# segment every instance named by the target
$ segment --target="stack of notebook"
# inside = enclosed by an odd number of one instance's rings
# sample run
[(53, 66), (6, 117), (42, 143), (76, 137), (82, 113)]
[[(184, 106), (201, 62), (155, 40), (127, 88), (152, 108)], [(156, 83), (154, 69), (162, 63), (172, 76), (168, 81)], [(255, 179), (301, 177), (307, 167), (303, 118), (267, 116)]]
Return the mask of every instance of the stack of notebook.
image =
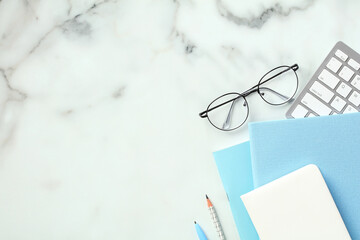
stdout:
[(360, 214), (360, 113), (342, 115), (253, 123), (249, 124), (250, 141), (214, 153), (215, 160), (226, 192), (228, 196), (230, 204), (241, 240), (298, 239), (360, 239), (360, 222), (358, 218)]

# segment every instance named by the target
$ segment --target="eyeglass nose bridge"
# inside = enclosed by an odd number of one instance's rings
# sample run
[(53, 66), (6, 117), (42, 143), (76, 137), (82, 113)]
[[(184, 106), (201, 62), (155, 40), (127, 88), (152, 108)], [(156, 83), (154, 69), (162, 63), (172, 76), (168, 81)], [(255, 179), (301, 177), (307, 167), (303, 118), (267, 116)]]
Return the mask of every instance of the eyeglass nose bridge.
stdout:
[[(208, 116), (208, 112), (209, 112), (220, 107), (237, 99), (240, 97), (245, 97), (238, 93), (234, 93), (238, 95), (238, 96), (234, 98), (220, 104), (209, 109), (209, 107), (204, 111), (198, 114), (202, 118), (207, 118)], [(211, 103), (210, 104), (209, 106), (215, 101), (220, 98), (226, 95), (231, 94), (229, 93), (224, 95), (223, 95), (216, 99)]]

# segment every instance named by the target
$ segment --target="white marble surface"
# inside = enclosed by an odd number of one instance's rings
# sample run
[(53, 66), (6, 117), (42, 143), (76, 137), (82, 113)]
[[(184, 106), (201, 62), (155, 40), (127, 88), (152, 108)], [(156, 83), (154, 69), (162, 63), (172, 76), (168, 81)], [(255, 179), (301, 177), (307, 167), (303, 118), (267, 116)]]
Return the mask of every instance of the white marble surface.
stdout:
[[(280, 64), (299, 64), (300, 85), (303, 86), (335, 43), (340, 39), (360, 52), (360, 22), (358, 18), (359, 0), (298, 0), (294, 1), (252, 0), (247, 1), (213, 0), (142, 1), (132, 0), (106, 1), (84, 0), (0, 0), (0, 239), (10, 240), (117, 239), (197, 239), (192, 220), (200, 221), (210, 240), (217, 238), (205, 205), (204, 194), (209, 194), (217, 208), (228, 239), (239, 239), (211, 152), (247, 140), (247, 127), (229, 134), (217, 131), (198, 115), (214, 97), (229, 91), (240, 91), (252, 86), (265, 71)], [(249, 98), (251, 113), (249, 121), (257, 121), (283, 118), (288, 106), (270, 107), (255, 95)]]

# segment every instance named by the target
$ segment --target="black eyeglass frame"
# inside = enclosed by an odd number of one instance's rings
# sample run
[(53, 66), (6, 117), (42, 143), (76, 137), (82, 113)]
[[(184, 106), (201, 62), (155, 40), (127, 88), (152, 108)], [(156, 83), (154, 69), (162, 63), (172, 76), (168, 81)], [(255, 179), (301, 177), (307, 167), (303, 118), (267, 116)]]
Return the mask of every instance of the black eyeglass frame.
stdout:
[[(208, 105), (207, 109), (198, 115), (202, 118), (207, 118), (211, 125), (218, 129), (222, 131), (230, 131), (235, 130), (242, 126), (247, 120), (249, 115), (249, 107), (247, 102), (246, 97), (255, 92), (257, 92), (264, 101), (269, 104), (275, 106), (282, 105), (292, 101), (294, 97), (297, 92), (299, 83), (298, 76), (296, 72), (299, 68), (298, 64), (294, 64), (290, 66), (282, 65), (274, 68), (263, 75), (263, 76), (259, 81), (257, 85), (255, 85), (242, 93), (234, 92), (227, 93), (220, 96), (215, 99)], [(261, 85), (290, 70), (293, 71), (296, 77), (296, 87), (294, 92), (292, 96), (285, 101), (281, 103), (272, 103), (266, 100), (260, 92), (261, 88), (262, 90)], [(224, 105), (241, 98), (245, 99), (243, 105), (247, 107), (247, 114), (243, 122), (239, 126), (229, 129), (225, 129), (217, 127), (214, 123), (213, 124), (208, 116), (209, 112), (214, 110)], [(219, 99), (230, 94), (238, 95), (237, 97), (233, 98), (215, 106), (210, 108), (213, 103)], [(267, 76), (271, 72), (280, 68), (286, 67), (286, 69), (263, 81), (264, 77)], [(281, 94), (269, 88), (266, 89), (283, 97), (286, 97)]]

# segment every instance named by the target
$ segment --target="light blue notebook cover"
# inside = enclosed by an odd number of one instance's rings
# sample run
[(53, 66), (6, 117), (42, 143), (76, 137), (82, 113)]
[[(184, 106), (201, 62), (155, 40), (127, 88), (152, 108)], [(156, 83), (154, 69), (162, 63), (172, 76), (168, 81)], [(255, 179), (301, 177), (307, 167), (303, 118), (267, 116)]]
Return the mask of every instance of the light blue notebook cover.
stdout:
[(253, 186), (253, 181), (249, 142), (244, 142), (244, 143), (222, 150), (213, 153), (224, 188), (227, 194), (231, 209), (237, 228), (239, 235), (242, 240), (259, 240), (259, 238), (240, 196), (254, 189)]
[(360, 223), (359, 219), (360, 213), (360, 113), (341, 115), (277, 121), (253, 123), (249, 124), (254, 184), (255, 188), (265, 184), (308, 164), (316, 164), (320, 169), (322, 173), (347, 228), (350, 234), (353, 239), (360, 239)]

